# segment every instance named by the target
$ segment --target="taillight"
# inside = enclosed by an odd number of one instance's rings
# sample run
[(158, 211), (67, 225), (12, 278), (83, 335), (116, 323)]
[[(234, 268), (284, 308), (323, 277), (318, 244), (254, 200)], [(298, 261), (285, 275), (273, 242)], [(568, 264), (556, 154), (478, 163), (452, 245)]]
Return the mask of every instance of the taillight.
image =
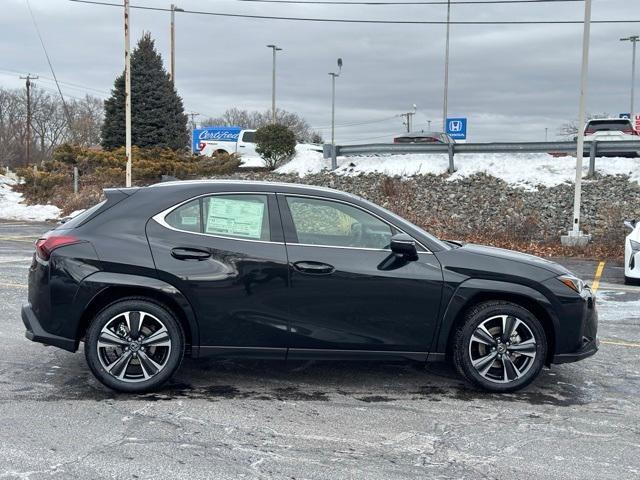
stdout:
[(589, 128), (585, 130), (585, 135), (591, 135), (595, 133), (596, 131), (595, 129), (591, 129)]
[(205, 147), (207, 145), (203, 142), (199, 142), (198, 146), (198, 150), (203, 150)]
[(633, 128), (625, 128), (621, 130), (623, 132), (621, 133), (633, 135), (635, 133)]
[(81, 241), (76, 237), (68, 235), (62, 235), (60, 236), (50, 236), (46, 238), (42, 238), (36, 241), (36, 252), (39, 258), (46, 261), (50, 258), (52, 252), (56, 249), (65, 246), (75, 244)]

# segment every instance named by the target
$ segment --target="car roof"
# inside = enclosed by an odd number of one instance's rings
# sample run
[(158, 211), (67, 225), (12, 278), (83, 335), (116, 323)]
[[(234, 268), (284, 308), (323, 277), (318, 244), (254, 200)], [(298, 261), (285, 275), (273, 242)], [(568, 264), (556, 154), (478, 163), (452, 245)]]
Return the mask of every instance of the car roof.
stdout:
[(354, 199), (362, 200), (361, 197), (342, 191), (326, 187), (294, 183), (248, 180), (222, 179), (204, 179), (200, 180), (180, 180), (163, 182), (150, 185), (148, 188), (172, 188), (177, 190), (188, 189), (193, 186), (204, 187), (214, 187), (218, 186), (223, 187), (221, 191), (230, 190), (236, 187), (241, 191), (247, 187), (254, 187), (247, 191), (255, 191), (262, 190), (268, 192), (299, 193), (305, 193), (309, 194), (318, 193), (328, 193), (334, 196), (342, 196)]
[(414, 132), (405, 133), (397, 135), (396, 134), (396, 138), (407, 137), (433, 136), (444, 135), (444, 132), (430, 131), (418, 131)]

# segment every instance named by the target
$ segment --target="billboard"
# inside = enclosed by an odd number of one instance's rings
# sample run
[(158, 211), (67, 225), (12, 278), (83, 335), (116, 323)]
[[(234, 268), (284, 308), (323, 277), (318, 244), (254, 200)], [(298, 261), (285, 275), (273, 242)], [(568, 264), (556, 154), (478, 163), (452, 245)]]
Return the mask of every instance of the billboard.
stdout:
[(200, 150), (199, 143), (206, 140), (222, 141), (227, 142), (237, 142), (242, 128), (240, 127), (230, 126), (232, 127), (205, 127), (192, 130), (192, 152), (197, 154)]

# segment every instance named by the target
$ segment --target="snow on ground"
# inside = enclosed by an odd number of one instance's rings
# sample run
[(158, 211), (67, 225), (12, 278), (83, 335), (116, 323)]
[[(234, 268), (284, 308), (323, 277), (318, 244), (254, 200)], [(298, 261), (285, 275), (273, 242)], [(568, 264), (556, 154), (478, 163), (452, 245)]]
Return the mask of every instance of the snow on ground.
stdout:
[[(453, 181), (481, 172), (501, 179), (514, 186), (533, 190), (538, 185), (550, 187), (574, 180), (576, 159), (570, 156), (556, 157), (543, 153), (506, 153), (504, 154), (459, 154), (455, 156), (456, 172), (448, 178)], [(423, 174), (445, 174), (448, 168), (448, 156), (444, 154), (408, 154), (400, 155), (338, 157), (337, 175), (355, 175), (371, 173), (382, 173), (392, 176), (409, 176)], [(330, 159), (323, 159), (322, 153), (306, 148), (299, 150), (295, 158), (275, 171), (279, 173), (296, 173), (302, 176), (319, 172), (330, 167)], [(596, 171), (601, 174), (615, 175), (620, 174), (627, 174), (637, 183), (640, 179), (640, 159), (615, 157), (609, 158), (596, 158)], [(587, 174), (589, 159), (585, 158), (583, 164), (583, 172)]]
[(52, 205), (27, 205), (23, 203), (23, 198), (22, 194), (13, 191), (11, 187), (17, 183), (15, 179), (0, 174), (0, 219), (10, 220), (31, 221), (43, 221), (51, 219), (57, 219), (61, 212), (59, 208)]

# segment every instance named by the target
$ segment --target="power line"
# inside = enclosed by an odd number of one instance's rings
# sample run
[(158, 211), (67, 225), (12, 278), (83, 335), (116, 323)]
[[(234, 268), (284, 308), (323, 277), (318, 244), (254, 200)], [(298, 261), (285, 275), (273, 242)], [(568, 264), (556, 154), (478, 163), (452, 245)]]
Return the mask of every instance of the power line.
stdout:
[[(87, 94), (91, 91), (104, 94), (110, 94), (109, 91), (96, 88), (81, 84), (63, 81), (59, 80), (58, 82), (62, 85), (72, 88), (85, 91)], [(15, 74), (20, 74), (21, 72), (16, 70), (4, 69), (0, 69), (0, 71), (12, 76)], [(56, 82), (52, 77), (48, 77), (39, 73), (40, 80), (45, 81)]]
[[(335, 127), (341, 127), (339, 128), (346, 127), (359, 126), (385, 122), (399, 117), (399, 115), (392, 115), (394, 116), (374, 120), (361, 122), (350, 123), (340, 124), (336, 124)], [(329, 129), (332, 127), (330, 126), (311, 126), (310, 129), (321, 130)]]
[[(431, 21), (409, 20), (377, 20), (326, 18), (298, 17), (238, 14), (191, 10), (185, 9), (182, 13), (222, 17), (239, 18), (262, 20), (275, 20), (309, 22), (322, 23), (346, 23), (369, 24), (393, 24), (416, 25), (445, 25), (448, 23), (452, 25), (534, 25), (557, 24), (584, 24), (583, 20), (570, 20), (516, 21)], [(592, 20), (591, 24), (621, 24), (626, 23), (631, 24), (640, 23), (640, 19), (634, 20), (626, 19), (624, 20)], [(77, 3), (117, 7), (122, 8), (122, 5), (118, 3), (104, 2), (91, 0), (67, 0)], [(130, 5), (130, 8), (150, 11), (169, 12), (170, 8)]]
[[(334, 0), (311, 0), (307, 1), (303, 0), (237, 0), (235, 1), (246, 3), (265, 3), (282, 4), (315, 5), (327, 5), (384, 6), (439, 5), (446, 5), (449, 3), (445, 0), (419, 1), (399, 1), (395, 2), (389, 1), (358, 1)], [(524, 4), (547, 3), (571, 3), (584, 2), (584, 0), (479, 0), (475, 1), (471, 0), (459, 0), (457, 1), (451, 1), (451, 5), (471, 5), (494, 4)]]
[(61, 90), (51, 61), (42, 36), (41, 34), (34, 15), (30, 5), (29, 0), (26, 0), (26, 4), (28, 8), (32, 21), (39, 39), (47, 60), (49, 67), (54, 79), (59, 94), (61, 98), (67, 121), (69, 128), (73, 127), (69, 111), (65, 100)]

